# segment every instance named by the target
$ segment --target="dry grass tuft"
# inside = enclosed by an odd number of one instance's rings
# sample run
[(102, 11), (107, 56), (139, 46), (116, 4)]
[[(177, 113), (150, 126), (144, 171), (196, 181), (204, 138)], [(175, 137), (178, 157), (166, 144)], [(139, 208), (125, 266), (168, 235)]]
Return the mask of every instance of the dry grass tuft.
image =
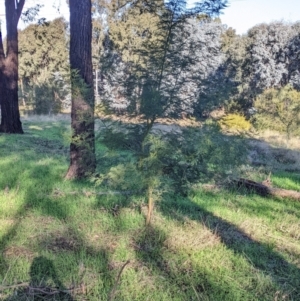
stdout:
[(284, 235), (293, 238), (297, 240), (300, 240), (300, 222), (295, 217), (295, 219), (294, 223), (290, 223), (288, 224), (281, 222), (281, 223), (277, 225), (276, 230), (280, 232), (286, 234)]
[(175, 226), (171, 228), (167, 238), (164, 244), (168, 249), (175, 250), (185, 250), (194, 251), (199, 250), (210, 247), (214, 247), (216, 245), (221, 243), (221, 239), (216, 233), (212, 233), (209, 229), (204, 226), (201, 227), (199, 224), (193, 228), (191, 225), (196, 222), (191, 221), (189, 224), (182, 226)]
[(47, 249), (50, 250), (54, 252), (67, 251), (75, 251), (79, 249), (80, 245), (79, 241), (71, 237), (59, 236), (57, 238), (56, 236), (53, 240), (48, 242), (46, 246)]
[(274, 131), (270, 130), (266, 130), (264, 131), (259, 133), (256, 137), (256, 138), (264, 141), (275, 147), (288, 147), (289, 149), (296, 150), (300, 150), (300, 137), (291, 137), (291, 139), (287, 142), (286, 134), (285, 136), (284, 134)]
[(299, 141), (299, 145), (294, 144), (294, 148), (287, 148), (280, 142), (275, 143), (268, 141), (268, 139), (265, 140), (255, 139), (249, 141), (249, 146), (250, 148), (248, 158), (251, 163), (255, 165), (267, 166), (283, 170), (292, 171), (300, 171), (300, 139)]
[(167, 225), (164, 219), (159, 212), (155, 212), (152, 222), (153, 225), (158, 228), (164, 229), (168, 234), (163, 242), (163, 246), (172, 251), (184, 250), (193, 251), (201, 250), (205, 248), (213, 247), (221, 243), (221, 239), (217, 234), (212, 232), (204, 223), (200, 223), (185, 217), (183, 222), (168, 221)]
[(23, 258), (30, 259), (34, 258), (36, 255), (35, 253), (28, 249), (22, 246), (9, 246), (11, 247), (7, 247), (3, 252), (4, 257), (9, 258), (15, 258), (19, 257)]
[(1, 218), (0, 221), (0, 229), (4, 229), (3, 233), (4, 231), (5, 233), (6, 228), (8, 228), (14, 225), (16, 221), (13, 219), (9, 219)]
[(54, 217), (50, 216), (41, 216), (35, 217), (37, 216), (32, 216), (28, 215), (28, 218), (35, 221), (35, 224), (39, 226), (40, 227), (42, 225), (46, 228), (55, 224), (58, 222)]
[(247, 235), (252, 239), (256, 241), (260, 241), (259, 240), (263, 241), (269, 238), (269, 228), (263, 223), (262, 223), (261, 219), (257, 218), (252, 218), (250, 219), (245, 219), (239, 226), (240, 229)]
[(71, 252), (78, 251), (84, 244), (75, 234), (70, 231), (66, 230), (66, 231), (55, 230), (49, 232), (45, 235), (41, 235), (38, 238), (39, 243), (42, 248), (45, 249), (49, 250), (55, 253), (60, 253), (58, 252), (64, 251)]
[(95, 250), (100, 249), (104, 249), (111, 253), (112, 253), (118, 248), (119, 244), (118, 242), (121, 240), (121, 236), (117, 236), (112, 234), (100, 232), (101, 231), (95, 231), (93, 232), (88, 234), (87, 237), (87, 241), (91, 247), (93, 247)]

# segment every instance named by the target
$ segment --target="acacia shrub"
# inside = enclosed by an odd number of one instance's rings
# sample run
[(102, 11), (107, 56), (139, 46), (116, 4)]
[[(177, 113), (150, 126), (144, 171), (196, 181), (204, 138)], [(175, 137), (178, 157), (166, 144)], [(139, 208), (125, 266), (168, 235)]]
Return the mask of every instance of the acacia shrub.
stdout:
[(242, 132), (250, 130), (251, 126), (251, 123), (243, 116), (239, 114), (237, 114), (231, 113), (221, 118), (218, 123), (221, 127), (222, 128), (231, 130), (240, 131)]
[[(107, 173), (101, 175), (101, 183), (111, 184), (110, 188), (117, 188), (117, 182), (122, 183), (122, 187), (132, 188), (133, 179), (138, 180), (139, 184), (135, 186), (144, 191), (149, 188), (150, 182), (157, 199), (164, 192), (174, 192), (183, 194), (187, 194), (194, 183), (204, 183), (210, 181), (218, 181), (225, 178), (229, 175), (233, 175), (239, 173), (239, 167), (245, 162), (246, 156), (246, 145), (241, 136), (228, 136), (221, 133), (220, 128), (217, 123), (208, 122), (201, 128), (191, 128), (185, 129), (180, 133), (176, 132), (164, 133), (151, 133), (142, 141), (142, 137), (138, 138), (139, 134), (137, 127), (130, 131), (114, 131), (110, 128), (101, 131), (101, 141), (112, 151), (123, 151), (127, 148), (133, 155), (128, 158), (128, 162), (122, 161), (118, 158), (118, 162), (111, 162), (113, 167), (107, 169)], [(118, 169), (118, 175), (123, 174), (125, 179), (115, 178), (119, 181), (112, 182), (112, 177)], [(104, 155), (107, 156), (107, 150)], [(128, 163), (128, 169), (125, 168)], [(131, 171), (129, 173), (123, 170)]]
[(266, 129), (266, 128), (283, 132), (286, 134), (288, 141), (292, 134), (296, 134), (299, 130), (300, 118), (300, 92), (295, 89), (290, 85), (286, 85), (285, 87), (279, 89), (273, 88), (265, 90), (262, 94), (257, 97), (255, 101), (255, 108), (257, 109), (257, 113), (255, 116), (255, 124), (257, 128), (262, 129)]

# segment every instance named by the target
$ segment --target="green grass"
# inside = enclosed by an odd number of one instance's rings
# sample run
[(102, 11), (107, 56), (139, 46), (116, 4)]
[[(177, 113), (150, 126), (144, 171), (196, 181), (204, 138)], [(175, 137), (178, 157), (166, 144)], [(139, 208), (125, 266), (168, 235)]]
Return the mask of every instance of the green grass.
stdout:
[[(25, 135), (0, 135), (0, 300), (168, 300), (209, 300), (213, 301), (282, 300), (300, 300), (300, 203), (295, 201), (260, 197), (242, 190), (229, 191), (224, 189), (208, 191), (198, 188), (184, 197), (168, 193), (157, 203), (151, 226), (145, 228), (145, 199), (143, 195), (104, 195), (96, 194), (108, 188), (88, 181), (65, 181), (64, 176), (68, 167), (68, 137), (70, 130), (66, 121), (44, 121), (33, 120), (24, 122)], [(97, 144), (98, 171), (107, 174), (112, 168), (133, 160), (132, 154), (127, 151), (110, 150), (107, 146)], [(299, 175), (285, 172), (279, 172), (272, 175), (272, 183), (279, 187), (299, 190)], [(117, 284), (119, 272), (127, 260), (131, 260), (124, 269)]]
[(283, 171), (282, 171), (274, 173), (271, 178), (274, 185), (280, 188), (295, 190), (299, 191), (300, 189), (300, 173), (291, 173)]

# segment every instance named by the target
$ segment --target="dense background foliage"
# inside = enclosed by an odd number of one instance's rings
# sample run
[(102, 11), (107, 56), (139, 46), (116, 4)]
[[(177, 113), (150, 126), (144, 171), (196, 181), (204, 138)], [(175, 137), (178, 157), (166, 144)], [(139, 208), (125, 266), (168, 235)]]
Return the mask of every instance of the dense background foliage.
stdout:
[(50, 22), (45, 22), (35, 25), (31, 25), (19, 33), (19, 52), (19, 67), (20, 97), (26, 110), (31, 110), (37, 114), (55, 114), (70, 106), (70, 93), (69, 72), (68, 45), (67, 24), (63, 17)]
[[(281, 89), (287, 85), (297, 91), (300, 89), (300, 68), (299, 63), (300, 25), (281, 22), (256, 25), (243, 36), (237, 35), (234, 29), (228, 27), (218, 18), (212, 18), (205, 15), (182, 15), (180, 19), (163, 5), (124, 7), (120, 10), (116, 5), (94, 2), (93, 61), (95, 73), (97, 72), (97, 98), (105, 112), (114, 112), (120, 114), (142, 114), (148, 119), (164, 116), (180, 117), (193, 116), (199, 118), (207, 117), (215, 108), (224, 108), (226, 112), (236, 113), (250, 117), (249, 111), (255, 104), (256, 99), (271, 89)], [(50, 114), (68, 110), (70, 99), (70, 89), (67, 62), (68, 26), (62, 18), (51, 22), (32, 25), (20, 32), (20, 99), (25, 110), (40, 114)], [(180, 8), (174, 7), (172, 11)]]

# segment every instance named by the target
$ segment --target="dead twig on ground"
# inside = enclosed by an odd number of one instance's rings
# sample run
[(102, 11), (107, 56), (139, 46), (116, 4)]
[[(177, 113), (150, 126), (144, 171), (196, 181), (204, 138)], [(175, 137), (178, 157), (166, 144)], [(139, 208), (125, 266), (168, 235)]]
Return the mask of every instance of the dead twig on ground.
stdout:
[(108, 301), (113, 301), (115, 297), (116, 293), (117, 286), (119, 285), (120, 279), (123, 272), (127, 264), (128, 265), (130, 262), (130, 260), (127, 260), (119, 272), (114, 285), (108, 298)]
[(99, 196), (104, 195), (131, 195), (136, 194), (141, 192), (140, 190), (134, 191), (129, 190), (121, 191), (104, 191), (100, 192), (86, 191), (75, 191), (65, 192), (58, 189), (56, 189), (55, 191), (54, 189), (53, 196), (55, 197), (59, 197), (67, 195), (84, 195), (88, 197), (92, 196), (93, 195)]
[(50, 296), (58, 294), (69, 294), (81, 289), (80, 287), (74, 287), (65, 289), (61, 289), (44, 286), (34, 286), (32, 285), (28, 282), (23, 282), (21, 283), (4, 286), (5, 285), (0, 285), (0, 291), (2, 291), (12, 289), (16, 289), (25, 288), (26, 290), (25, 294), (27, 295), (34, 296), (39, 295)]

